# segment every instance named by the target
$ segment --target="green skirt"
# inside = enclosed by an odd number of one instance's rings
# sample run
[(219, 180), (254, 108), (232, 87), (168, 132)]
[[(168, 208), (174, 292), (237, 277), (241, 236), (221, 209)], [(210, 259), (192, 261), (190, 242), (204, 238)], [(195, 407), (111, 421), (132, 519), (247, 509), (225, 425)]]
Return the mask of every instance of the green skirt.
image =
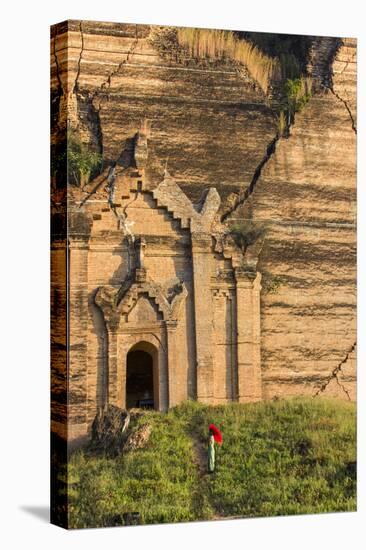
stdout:
[(208, 470), (209, 472), (213, 472), (215, 469), (215, 449), (213, 444), (209, 444), (208, 451)]

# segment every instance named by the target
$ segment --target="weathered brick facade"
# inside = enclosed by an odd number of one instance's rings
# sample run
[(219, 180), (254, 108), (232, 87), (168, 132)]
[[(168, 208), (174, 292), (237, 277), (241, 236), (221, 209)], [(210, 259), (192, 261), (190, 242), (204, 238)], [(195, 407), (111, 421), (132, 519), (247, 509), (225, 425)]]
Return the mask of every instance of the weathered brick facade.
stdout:
[[(217, 403), (306, 395), (328, 395), (352, 400), (356, 399), (356, 40), (314, 36), (308, 60), (308, 71), (316, 84), (312, 98), (297, 116), (288, 136), (278, 137), (276, 112), (248, 74), (230, 62), (162, 59), (149, 41), (150, 25), (70, 21), (53, 27), (51, 42), (52, 145), (58, 144), (68, 126), (75, 129), (89, 148), (102, 154), (105, 170), (88, 184), (52, 188), (52, 430), (70, 441), (86, 437), (98, 407), (110, 402), (124, 406), (126, 397), (126, 357), (131, 348), (151, 355), (154, 373), (154, 406), (163, 410), (188, 398)], [(229, 228), (240, 222), (270, 226), (267, 234), (242, 251)]]
[[(83, 205), (84, 216), (93, 222), (84, 224), (85, 233), (69, 233), (70, 314), (70, 331), (69, 438), (73, 439), (87, 434), (97, 409), (108, 403), (126, 408), (126, 386), (127, 356), (130, 350), (144, 350), (153, 357), (154, 407), (163, 411), (189, 398), (212, 404), (237, 400), (243, 402), (261, 399), (260, 340), (260, 274), (255, 270), (262, 243), (261, 238), (243, 253), (228, 230), (219, 220), (220, 197), (214, 188), (210, 188), (199, 205), (193, 205), (167, 171), (162, 182), (152, 191), (144, 189), (144, 170), (132, 169), (120, 175), (115, 173), (113, 183), (113, 202), (108, 206), (91, 198)], [(78, 205), (69, 211), (70, 220), (77, 215)]]

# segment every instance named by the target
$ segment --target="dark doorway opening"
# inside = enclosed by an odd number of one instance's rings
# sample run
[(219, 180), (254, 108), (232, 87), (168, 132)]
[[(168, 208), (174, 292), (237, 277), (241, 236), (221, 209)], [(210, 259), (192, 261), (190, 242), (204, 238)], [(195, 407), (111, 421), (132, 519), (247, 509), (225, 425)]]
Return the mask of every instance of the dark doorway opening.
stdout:
[(127, 409), (136, 407), (149, 408), (154, 408), (154, 387), (153, 364), (153, 358), (148, 352), (140, 350), (129, 351), (127, 355), (126, 397), (126, 405)]

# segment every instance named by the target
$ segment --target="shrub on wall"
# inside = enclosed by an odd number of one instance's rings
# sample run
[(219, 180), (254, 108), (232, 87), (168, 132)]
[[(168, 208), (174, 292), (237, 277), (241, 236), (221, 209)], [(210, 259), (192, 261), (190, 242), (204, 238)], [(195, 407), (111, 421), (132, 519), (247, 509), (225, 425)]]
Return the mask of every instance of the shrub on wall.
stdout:
[(95, 176), (100, 173), (103, 162), (103, 158), (101, 154), (95, 151), (91, 150), (89, 146), (82, 142), (77, 132), (69, 130), (66, 138), (54, 146), (54, 150), (51, 156), (51, 174), (55, 179), (58, 187), (64, 187), (66, 183), (78, 186), (82, 186)]
[(102, 155), (94, 151), (90, 150), (88, 146), (82, 142), (78, 134), (74, 132), (70, 132), (68, 136), (67, 147), (68, 177), (68, 182), (81, 186), (89, 182), (90, 177), (99, 172), (102, 166)]
[(245, 220), (235, 224), (230, 227), (230, 234), (233, 238), (237, 246), (245, 253), (248, 247), (254, 244), (258, 239), (266, 234), (269, 228), (268, 223), (256, 222), (249, 220)]
[(306, 104), (309, 100), (311, 96), (312, 80), (308, 77), (302, 77), (294, 79), (287, 79), (284, 88), (287, 104), (288, 108), (292, 114), (301, 110)]

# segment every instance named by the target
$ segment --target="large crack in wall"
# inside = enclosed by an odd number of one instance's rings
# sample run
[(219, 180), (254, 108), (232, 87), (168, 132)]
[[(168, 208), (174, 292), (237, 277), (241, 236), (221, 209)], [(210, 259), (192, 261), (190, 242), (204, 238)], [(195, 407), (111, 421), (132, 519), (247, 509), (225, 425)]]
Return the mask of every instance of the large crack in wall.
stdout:
[(116, 69), (109, 74), (105, 82), (102, 83), (100, 87), (102, 91), (108, 84), (108, 89), (109, 89), (111, 85), (111, 81), (114, 76), (116, 76), (123, 67), (129, 60), (131, 56), (134, 52), (137, 46), (139, 38), (138, 37), (138, 28), (136, 24), (135, 37), (135, 39), (128, 52), (127, 53), (126, 58), (118, 65)]
[(53, 46), (54, 44), (53, 52), (55, 61), (56, 69), (56, 76), (59, 87), (60, 96), (61, 95), (65, 94), (64, 93), (62, 82), (60, 76), (60, 68), (56, 51), (56, 40), (58, 35), (56, 31), (55, 33), (54, 40)]
[[(99, 88), (93, 92), (82, 90), (79, 85), (79, 79), (81, 68), (82, 57), (84, 49), (84, 37), (83, 33), (82, 22), (80, 22), (81, 48), (79, 56), (77, 73), (73, 90), (77, 98), (78, 112), (78, 130), (82, 129), (89, 133), (89, 145), (95, 150), (103, 156), (104, 147), (103, 144), (103, 135), (100, 118), (103, 107), (108, 97), (108, 92), (111, 87), (113, 77), (120, 73), (121, 70), (133, 54), (138, 44), (138, 28), (136, 24), (136, 30), (135, 39), (133, 43), (130, 47), (125, 58), (118, 64), (117, 68), (110, 72), (105, 80), (101, 84)], [(80, 118), (80, 113), (83, 113), (86, 123), (83, 125)], [(110, 161), (111, 166), (115, 165), (117, 161)]]
[(60, 104), (61, 98), (64, 94), (63, 86), (60, 75), (60, 67), (56, 47), (57, 38), (58, 34), (55, 32), (53, 43), (53, 54), (55, 62), (56, 70), (56, 78), (58, 86), (54, 93), (51, 87), (51, 121), (52, 127), (57, 128), (57, 132), (61, 132), (62, 130), (60, 123)]
[[(342, 46), (344, 46), (344, 42), (342, 39), (329, 37), (317, 37), (314, 41), (313, 53), (317, 50), (315, 59), (312, 59), (312, 65), (310, 62), (309, 68), (312, 75), (318, 81), (320, 88), (331, 92), (337, 100), (341, 102), (347, 111), (348, 114), (351, 121), (352, 130), (357, 134), (357, 130), (356, 123), (350, 108), (346, 100), (341, 97), (334, 89), (333, 76), (333, 65)], [(350, 63), (348, 59), (343, 69), (337, 76), (341, 76), (345, 71)]]
[(346, 100), (345, 100), (337, 93), (335, 91), (333, 87), (333, 83), (329, 86), (323, 86), (327, 89), (343, 104), (346, 109), (351, 121), (352, 130), (355, 132), (356, 136), (357, 134), (357, 129), (355, 121), (352, 113), (348, 104)]
[[(73, 93), (76, 97), (77, 103), (77, 126), (76, 128), (81, 134), (86, 133), (88, 136), (88, 146), (93, 150), (103, 155), (103, 137), (100, 122), (99, 111), (94, 107), (92, 95), (88, 92), (84, 92), (80, 89), (79, 80), (84, 49), (84, 35), (82, 21), (80, 21), (79, 28), (81, 40), (81, 47), (78, 60), (77, 71), (73, 88)], [(82, 135), (83, 141), (85, 141), (85, 136)]]
[(78, 90), (78, 81), (80, 73), (82, 56), (84, 49), (84, 38), (82, 26), (82, 21), (80, 21), (79, 30), (80, 30), (81, 44), (81, 48), (78, 61), (78, 67), (74, 85), (73, 89), (73, 93), (76, 93)]
[(316, 397), (323, 393), (331, 382), (335, 380), (342, 390), (347, 396), (348, 400), (352, 401), (351, 400), (350, 394), (344, 386), (339, 379), (339, 375), (341, 372), (344, 364), (346, 364), (351, 354), (356, 348), (357, 342), (355, 342), (346, 354), (342, 361), (333, 369), (331, 373), (326, 379), (324, 383), (320, 386), (313, 396)]
[(234, 194), (229, 198), (231, 205), (224, 213), (221, 217), (221, 222), (223, 222), (238, 209), (238, 207), (244, 203), (250, 196), (253, 192), (258, 181), (260, 177), (262, 170), (267, 163), (276, 151), (276, 145), (280, 138), (280, 134), (276, 134), (276, 136), (272, 139), (267, 148), (264, 156), (261, 160), (257, 166), (255, 170), (251, 181), (248, 187), (236, 194)]
[[(341, 39), (329, 37), (315, 37), (312, 50), (309, 54), (310, 59), (308, 66), (308, 71), (316, 80), (320, 89), (324, 89), (328, 90), (343, 104), (347, 111), (350, 118), (353, 131), (357, 134), (356, 124), (354, 118), (347, 102), (334, 90), (333, 83), (333, 75), (332, 66), (339, 50), (344, 43)], [(227, 205), (224, 212), (221, 217), (222, 223), (226, 220), (243, 204), (244, 204), (254, 191), (263, 169), (272, 156), (275, 154), (277, 142), (281, 139), (281, 135), (276, 134), (267, 147), (265, 155), (257, 166), (250, 184), (244, 189), (236, 193), (231, 194), (227, 200)], [(290, 130), (295, 123), (295, 116), (288, 128), (287, 140), (291, 135)]]

